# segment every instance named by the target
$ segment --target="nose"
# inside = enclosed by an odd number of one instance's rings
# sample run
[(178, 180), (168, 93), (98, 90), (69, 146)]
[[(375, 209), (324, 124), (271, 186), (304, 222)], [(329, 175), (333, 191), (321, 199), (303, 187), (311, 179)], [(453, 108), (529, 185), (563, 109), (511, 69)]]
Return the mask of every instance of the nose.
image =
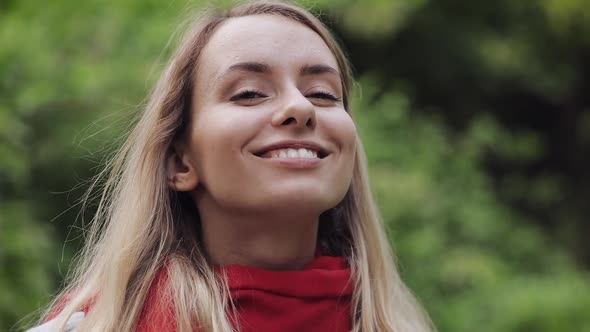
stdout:
[(293, 89), (295, 90), (285, 97), (285, 101), (282, 107), (273, 114), (272, 125), (276, 127), (285, 126), (291, 126), (294, 128), (306, 128), (311, 129), (315, 128), (317, 121), (315, 107), (298, 89)]

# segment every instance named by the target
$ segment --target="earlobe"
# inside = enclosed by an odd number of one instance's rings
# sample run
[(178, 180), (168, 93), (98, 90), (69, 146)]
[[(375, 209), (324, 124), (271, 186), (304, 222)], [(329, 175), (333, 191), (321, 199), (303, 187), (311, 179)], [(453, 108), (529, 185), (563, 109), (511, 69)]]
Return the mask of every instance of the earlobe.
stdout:
[(196, 172), (196, 170), (188, 155), (176, 147), (172, 147), (170, 152), (167, 158), (166, 163), (167, 183), (170, 188), (176, 191), (189, 191), (194, 190), (197, 186), (199, 181)]

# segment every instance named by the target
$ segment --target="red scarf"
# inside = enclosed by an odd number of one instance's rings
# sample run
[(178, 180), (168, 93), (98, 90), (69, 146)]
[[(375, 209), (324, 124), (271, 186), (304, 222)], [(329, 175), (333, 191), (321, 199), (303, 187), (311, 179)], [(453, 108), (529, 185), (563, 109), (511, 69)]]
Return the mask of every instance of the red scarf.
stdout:
[[(351, 300), (353, 289), (350, 270), (343, 257), (318, 256), (302, 270), (292, 271), (274, 271), (244, 266), (232, 265), (219, 268), (218, 273), (226, 272), (233, 306), (228, 314), (240, 332), (301, 331), (319, 331), (342, 332), (351, 330)], [(176, 332), (176, 324), (172, 305), (162, 303), (162, 288), (167, 279), (163, 273), (159, 273), (151, 288), (138, 323), (137, 332)]]

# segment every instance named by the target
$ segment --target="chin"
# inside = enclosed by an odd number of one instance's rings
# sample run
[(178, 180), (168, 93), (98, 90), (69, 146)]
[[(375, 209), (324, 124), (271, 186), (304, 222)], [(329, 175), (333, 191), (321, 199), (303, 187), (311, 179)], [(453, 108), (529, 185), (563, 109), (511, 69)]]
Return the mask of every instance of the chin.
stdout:
[(283, 212), (300, 213), (312, 213), (318, 215), (327, 210), (337, 205), (343, 199), (345, 192), (341, 195), (332, 191), (323, 189), (297, 188), (291, 188), (278, 191), (274, 191), (266, 198), (262, 200), (266, 202), (264, 205), (266, 209), (275, 210)]

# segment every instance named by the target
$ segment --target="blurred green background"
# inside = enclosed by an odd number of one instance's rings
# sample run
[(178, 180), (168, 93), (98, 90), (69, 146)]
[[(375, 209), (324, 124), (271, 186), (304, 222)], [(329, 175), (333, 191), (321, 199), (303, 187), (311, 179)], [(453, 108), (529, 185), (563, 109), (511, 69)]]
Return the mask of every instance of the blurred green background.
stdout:
[[(356, 70), (358, 81), (354, 111), (369, 157), (372, 180), (403, 275), (432, 316), (440, 331), (457, 332), (590, 331), (590, 203), (590, 0), (487, 1), (427, 0), (323, 0), (310, 3), (344, 44)], [(91, 211), (81, 216), (78, 201), (91, 178), (118, 144), (170, 54), (167, 45), (186, 13), (204, 3), (175, 0), (57, 1), (0, 0), (0, 330), (17, 329), (28, 321), (22, 318), (44, 306), (58, 289), (83, 236), (84, 221), (91, 219)]]

